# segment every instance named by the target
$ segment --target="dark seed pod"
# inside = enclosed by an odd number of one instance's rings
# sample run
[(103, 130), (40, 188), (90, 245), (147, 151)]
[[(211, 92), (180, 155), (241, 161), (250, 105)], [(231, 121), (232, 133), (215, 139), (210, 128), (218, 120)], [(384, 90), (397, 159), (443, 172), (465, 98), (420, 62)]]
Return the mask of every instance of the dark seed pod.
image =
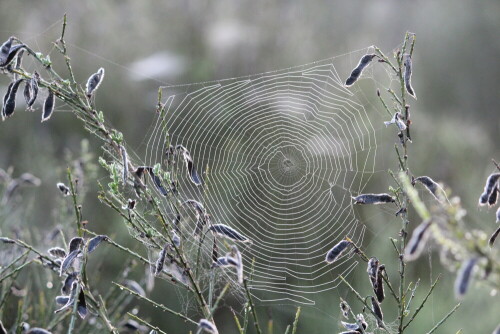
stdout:
[(67, 304), (70, 298), (67, 296), (56, 296), (55, 301), (56, 299), (56, 303), (60, 305), (64, 305)]
[(479, 201), (479, 205), (482, 206), (487, 204), (488, 200), (492, 193), (496, 189), (498, 181), (500, 178), (500, 173), (494, 173), (490, 175), (489, 175), (486, 182), (483, 193), (481, 195)]
[(384, 288), (383, 283), (383, 270), (385, 270), (385, 265), (380, 265), (378, 268), (377, 274), (377, 278), (376, 283), (374, 287), (374, 291), (376, 296), (379, 303), (382, 303), (385, 298)]
[(409, 54), (405, 54), (407, 55), (404, 55), (404, 66), (405, 70), (403, 74), (403, 77), (407, 93), (416, 99), (416, 96), (413, 88), (411, 84), (412, 66), (412, 62), (411, 57)]
[(0, 241), (4, 242), (2, 243), (10, 244), (14, 244), (15, 242), (14, 240), (6, 237), (0, 237)]
[(383, 123), (387, 126), (391, 124), (396, 124), (399, 130), (402, 131), (406, 130), (407, 127), (403, 120), (400, 118), (402, 118), (400, 113), (398, 112), (396, 112), (393, 117), (390, 121), (386, 121)]
[(108, 237), (105, 235), (98, 235), (90, 240), (88, 244), (87, 251), (87, 253), (91, 253), (92, 252), (99, 246), (102, 241), (107, 240), (108, 240)]
[(4, 120), (9, 117), (14, 113), (16, 105), (16, 99), (17, 93), (19, 86), (23, 80), (24, 79), (18, 79), (9, 85), (7, 93), (4, 98), (4, 103), (2, 111), (2, 119)]
[(152, 167), (148, 167), (147, 170), (151, 178), (157, 189), (163, 196), (167, 196), (168, 195), (168, 191), (164, 188), (161, 182), (161, 179), (153, 172), (153, 168)]
[(63, 183), (59, 182), (56, 186), (61, 192), (64, 196), (66, 196), (70, 195), (70, 188), (68, 187)]
[(495, 205), (496, 205), (498, 197), (499, 189), (497, 185), (489, 197), (488, 198), (488, 206), (491, 207)]
[(351, 241), (347, 240), (342, 240), (338, 243), (330, 250), (328, 252), (326, 255), (325, 260), (328, 263), (332, 263), (337, 260), (340, 256), (346, 249), (351, 243)]
[(177, 145), (175, 149), (177, 150), (175, 151), (182, 153), (184, 161), (185, 162), (188, 175), (189, 179), (196, 185), (198, 186), (202, 184), (201, 178), (200, 177), (196, 169), (192, 158), (189, 151), (183, 146), (181, 145)]
[(68, 295), (71, 291), (73, 284), (75, 281), (77, 277), (78, 273), (74, 272), (69, 274), (68, 274), (63, 283), (63, 285), (61, 289), (61, 292), (66, 295)]
[(345, 300), (341, 300), (340, 307), (342, 313), (345, 318), (348, 319), (349, 317), (350, 307)]
[(367, 322), (366, 322), (364, 317), (361, 313), (356, 316), (357, 322), (361, 324), (361, 325), (364, 330), (368, 328), (368, 326)]
[(65, 258), (67, 255), (66, 251), (62, 248), (58, 247), (52, 247), (54, 248), (50, 248), (47, 252), (48, 252), (50, 256), (57, 258)]
[(457, 275), (455, 282), (455, 294), (457, 298), (463, 297), (466, 293), (471, 282), (472, 278), (472, 274), (475, 266), (478, 259), (476, 258), (470, 258), (462, 263)]
[(440, 189), (441, 188), (438, 183), (437, 183), (429, 177), (427, 176), (422, 176), (415, 178), (415, 181), (420, 183), (425, 186), (428, 191), (437, 199), (438, 199), (437, 194), (438, 189)]
[[(26, 101), (28, 108), (31, 108), (36, 100), (38, 95), (39, 86), (39, 82), (40, 78), (38, 73), (35, 70), (32, 77), (30, 80), (29, 85), (30, 95), (30, 99)], [(26, 94), (25, 97), (26, 99)]]
[(376, 299), (372, 296), (371, 298), (372, 310), (377, 317), (377, 324), (379, 328), (382, 328), (383, 326), (383, 313), (379, 303), (378, 303)]
[(136, 202), (136, 201), (132, 199), (128, 199), (127, 205), (127, 209), (129, 210), (133, 210), (135, 208)]
[(8, 55), (11, 48), (14, 37), (10, 37), (9, 39), (0, 46), (0, 63), (4, 60), (2, 59), (6, 59)]
[(493, 247), (494, 243), (496, 239), (500, 233), (500, 226), (491, 236), (489, 240), (489, 243), (490, 247)]
[(64, 258), (60, 268), (59, 276), (63, 276), (61, 275), (72, 265), (74, 261), (80, 253), (80, 250), (77, 249), (69, 253), (66, 258)]
[(86, 85), (86, 94), (88, 98), (91, 98), (94, 92), (100, 85), (104, 77), (105, 72), (104, 68), (100, 68), (96, 73), (89, 77), (89, 78)]
[(7, 57), (1, 57), (0, 60), (0, 67), (4, 67), (8, 65), (9, 65), (16, 56), (19, 51), (26, 46), (23, 44), (18, 44), (13, 46), (12, 46), (9, 51)]
[(212, 264), (212, 268), (217, 267), (226, 267), (231, 265), (233, 265), (229, 263), (228, 259), (224, 256), (225, 257), (220, 257), (215, 260)]
[(58, 313), (70, 308), (71, 307), (72, 307), (75, 300), (77, 287), (78, 285), (76, 281), (74, 281), (71, 286), (70, 294), (69, 294), (67, 302), (61, 307), (54, 312), (57, 313)]
[(429, 228), (433, 222), (431, 220), (427, 220), (422, 223), (416, 227), (405, 249), (404, 257), (406, 261), (410, 261), (414, 260), (418, 258), (425, 245), (429, 235)]
[(40, 328), (35, 327), (30, 329), (25, 333), (28, 334), (51, 334), (53, 333), (45, 329), (41, 328)]
[(354, 84), (358, 79), (362, 73), (362, 72), (369, 64), (376, 55), (374, 54), (368, 54), (363, 56), (360, 60), (358, 64), (353, 70), (348, 78), (345, 83), (346, 86), (350, 86)]
[(47, 121), (51, 116), (54, 110), (55, 104), (55, 96), (51, 89), (48, 90), (48, 95), (44, 103), (42, 118), (42, 122)]
[(69, 248), (69, 253), (74, 252), (72, 251), (78, 250), (83, 246), (84, 242), (83, 238), (79, 237), (75, 237), (70, 240), (68, 248)]
[(156, 262), (155, 267), (155, 275), (157, 275), (162, 272), (164, 266), (165, 260), (167, 253), (167, 246), (166, 246), (160, 251), (158, 259)]
[(375, 257), (371, 257), (368, 262), (367, 271), (372, 287), (375, 289), (376, 284), (377, 280), (377, 275), (378, 271), (379, 263), (378, 259)]
[(354, 199), (354, 204), (374, 204), (374, 205), (386, 203), (391, 203), (395, 202), (395, 199), (391, 196), (385, 193), (381, 193), (383, 194), (362, 194), (355, 197), (351, 197)]
[(222, 224), (216, 224), (209, 227), (208, 230), (213, 232), (214, 233), (228, 238), (237, 241), (245, 242), (249, 242), (250, 240), (232, 228), (226, 225)]
[(78, 297), (77, 308), (77, 312), (79, 316), (83, 319), (87, 316), (88, 312), (88, 311), (85, 299), (85, 295), (83, 289), (80, 289), (79, 298)]
[(198, 324), (198, 327), (204, 331), (211, 334), (218, 334), (218, 331), (215, 325), (211, 322), (205, 319), (201, 319)]

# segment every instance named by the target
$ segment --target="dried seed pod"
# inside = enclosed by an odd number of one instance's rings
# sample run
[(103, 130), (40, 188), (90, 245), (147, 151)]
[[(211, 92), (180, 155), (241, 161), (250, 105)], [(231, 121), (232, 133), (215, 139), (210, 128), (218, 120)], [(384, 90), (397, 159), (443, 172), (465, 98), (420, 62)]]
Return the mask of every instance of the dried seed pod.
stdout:
[(491, 207), (495, 205), (496, 205), (498, 197), (499, 189), (497, 185), (489, 197), (488, 198), (488, 206)]
[(162, 272), (164, 266), (165, 260), (167, 253), (167, 245), (165, 245), (163, 249), (160, 251), (158, 259), (155, 264), (155, 275), (157, 275)]
[(349, 323), (342, 321), (341, 322), (341, 323), (344, 327), (345, 328), (350, 331), (355, 331), (357, 334), (360, 327), (359, 324), (355, 323)]
[(74, 283), (76, 279), (78, 274), (77, 272), (73, 272), (73, 273), (68, 274), (63, 283), (63, 285), (61, 288), (61, 292), (66, 295), (70, 294), (73, 284)]
[(67, 255), (66, 251), (62, 248), (58, 247), (52, 247), (46, 252), (48, 252), (50, 256), (57, 258), (65, 258)]
[(7, 92), (4, 98), (4, 102), (2, 110), (2, 120), (4, 120), (9, 117), (14, 113), (16, 105), (16, 99), (17, 93), (19, 86), (23, 80), (24, 79), (18, 79), (10, 84), (8, 88)]
[(52, 90), (49, 89), (47, 98), (45, 100), (43, 110), (42, 118), (42, 122), (47, 121), (51, 116), (54, 110), (55, 104), (55, 96)]
[(496, 239), (500, 233), (500, 226), (491, 236), (489, 240), (489, 243), (490, 247), (493, 247), (494, 243)]
[(88, 313), (88, 311), (85, 299), (85, 295), (83, 289), (80, 289), (79, 298), (78, 297), (77, 308), (77, 312), (81, 319), (84, 319)]
[(378, 259), (375, 257), (373, 257), (369, 259), (367, 267), (367, 271), (370, 281), (371, 284), (374, 289), (377, 281), (377, 275), (378, 271), (379, 263)]
[(425, 245), (429, 235), (429, 228), (432, 224), (432, 220), (426, 220), (416, 227), (405, 249), (404, 257), (406, 261), (412, 261), (418, 258)]
[(211, 334), (218, 334), (218, 332), (216, 326), (211, 322), (206, 319), (201, 319), (198, 324), (198, 327), (204, 331)]
[(455, 282), (455, 294), (457, 298), (463, 297), (466, 293), (471, 282), (472, 278), (472, 274), (476, 264), (478, 258), (471, 258), (463, 262), (458, 272)]
[(100, 68), (96, 73), (90, 76), (87, 82), (86, 87), (86, 94), (88, 98), (91, 98), (96, 89), (100, 86), (105, 74), (104, 68)]
[(14, 39), (15, 38), (11, 37), (9, 39), (0, 46), (0, 62), (1, 64), (1, 60), (6, 58), (7, 57), (12, 45), (12, 43)]
[(364, 316), (361, 313), (356, 316), (356, 318), (358, 323), (360, 323), (363, 329), (367, 329), (368, 327), (367, 321), (366, 323)]
[(372, 310), (376, 316), (377, 324), (379, 328), (383, 328), (383, 313), (379, 303), (377, 301), (372, 295), (371, 298)]
[(68, 187), (63, 183), (59, 182), (56, 186), (61, 192), (64, 196), (66, 196), (70, 195), (70, 188)]
[(362, 73), (362, 72), (369, 64), (376, 55), (374, 54), (365, 54), (360, 60), (358, 64), (353, 70), (348, 78), (345, 83), (346, 86), (350, 86), (354, 84), (358, 79)]
[(51, 334), (53, 333), (47, 330), (42, 328), (35, 327), (30, 329), (25, 333), (28, 334)]
[(0, 241), (4, 242), (2, 243), (10, 244), (14, 244), (15, 242), (14, 240), (6, 237), (0, 237)]
[(61, 275), (72, 265), (74, 261), (80, 253), (80, 250), (77, 249), (69, 253), (63, 261), (60, 268), (59, 276), (63, 276)]
[(56, 298), (55, 299), (57, 304), (62, 305), (66, 305), (68, 302), (70, 298), (67, 296), (56, 296)]
[(92, 252), (99, 246), (102, 241), (107, 240), (108, 240), (108, 237), (105, 235), (99, 235), (91, 239), (90, 240), (88, 244), (87, 251), (88, 254)]
[(11, 46), (6, 56), (5, 57), (3, 51), (0, 56), (0, 67), (4, 67), (8, 65), (9, 65), (16, 56), (19, 51), (26, 46), (23, 44), (16, 44), (18, 45)]
[(40, 78), (38, 72), (34, 71), (33, 75), (29, 82), (30, 98), (30, 99), (26, 101), (28, 108), (31, 108), (36, 100), (38, 95), (39, 85)]
[(404, 70), (403, 77), (404, 81), (406, 90), (408, 94), (417, 99), (413, 88), (411, 84), (412, 67), (412, 63), (411, 56), (412, 55), (406, 54), (404, 56), (404, 66), (405, 72)]
[(184, 161), (185, 162), (188, 175), (189, 179), (196, 185), (198, 186), (202, 184), (201, 178), (200, 177), (196, 169), (192, 158), (189, 151), (183, 146), (181, 145), (177, 145), (175, 149), (177, 151), (182, 153)]
[(243, 284), (243, 273), (244, 275), (243, 268), (243, 263), (241, 254), (238, 249), (236, 245), (232, 245), (230, 254), (226, 256), (230, 262), (230, 258), (236, 259), (237, 262), (236, 267), (237, 275), (239, 284)]
[(77, 285), (78, 285), (76, 281), (72, 282), (70, 293), (67, 301), (64, 305), (55, 311), (55, 313), (58, 313), (70, 308), (71, 307), (72, 307), (75, 300), (76, 295)]
[(328, 251), (326, 255), (325, 260), (327, 263), (332, 263), (337, 260), (340, 256), (346, 249), (350, 244), (351, 246), (351, 241), (347, 240), (344, 239), (337, 243), (333, 248)]
[(78, 250), (83, 246), (84, 242), (83, 238), (79, 237), (75, 237), (70, 240), (68, 248), (69, 248), (69, 253), (74, 252), (72, 251)]
[(355, 197), (351, 197), (354, 199), (354, 204), (374, 204), (374, 205), (386, 203), (391, 203), (395, 202), (395, 199), (391, 196), (385, 193), (381, 193), (383, 194), (362, 194)]
[(378, 268), (377, 273), (377, 278), (376, 283), (374, 287), (374, 291), (376, 296), (379, 303), (382, 303), (385, 298), (385, 296), (383, 284), (383, 273), (382, 273), (385, 269), (385, 265), (381, 264)]
[(347, 320), (349, 317), (350, 307), (347, 303), (347, 302), (341, 299), (340, 308), (343, 315)]
[(387, 126), (391, 124), (396, 124), (399, 130), (402, 131), (406, 130), (407, 126), (401, 118), (402, 118), (400, 113), (398, 112), (396, 112), (393, 117), (390, 121), (386, 121), (383, 123)]
[(228, 238), (237, 241), (246, 242), (250, 242), (250, 240), (232, 228), (224, 224), (216, 224), (209, 227), (208, 230), (214, 233)]
[(211, 267), (213, 268), (216, 267), (226, 267), (231, 265), (233, 264), (230, 264), (226, 256), (225, 256), (217, 258), (214, 262), (213, 262)]
[(122, 145), (120, 145), (120, 149), (122, 157), (123, 170), (122, 175), (123, 184), (125, 185), (127, 184), (128, 174), (128, 157), (127, 153), (125, 149)]
[(441, 189), (440, 185), (430, 178), (431, 177), (425, 176), (421, 176), (416, 178), (415, 177), (414, 181), (419, 182), (426, 187), (427, 190), (437, 199), (438, 199), (437, 194), (438, 189)]
[(147, 167), (147, 170), (151, 178), (157, 189), (163, 196), (167, 196), (168, 195), (168, 191), (164, 188), (161, 182), (161, 179), (156, 175), (155, 174), (152, 167)]
[(479, 201), (479, 205), (482, 206), (487, 204), (488, 200), (492, 193), (496, 189), (498, 181), (500, 178), (500, 173), (494, 173), (490, 175), (489, 175), (486, 182), (483, 193), (481, 195)]

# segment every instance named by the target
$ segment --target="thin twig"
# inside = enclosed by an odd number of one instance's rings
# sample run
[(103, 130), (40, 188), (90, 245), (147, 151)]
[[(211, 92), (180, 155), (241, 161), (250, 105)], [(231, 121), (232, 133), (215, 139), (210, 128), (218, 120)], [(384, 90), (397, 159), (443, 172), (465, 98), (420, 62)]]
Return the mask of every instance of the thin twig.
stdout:
[(403, 331), (407, 328), (416, 317), (425, 304), (428, 298), (431, 294), (435, 287), (439, 281), (441, 277), (441, 275), (438, 275), (438, 276), (434, 282), (431, 286), (428, 292), (424, 298), (422, 302), (413, 314), (409, 321), (406, 324), (403, 328)]
[(447, 315), (432, 328), (427, 334), (431, 334), (437, 329), (453, 314), (461, 305), (459, 302)]
[(247, 283), (247, 279), (245, 278), (243, 282), (247, 297), (254, 321), (254, 323), (257, 334), (262, 334), (262, 332), (260, 328), (257, 316), (253, 302), (251, 295), (249, 291)]

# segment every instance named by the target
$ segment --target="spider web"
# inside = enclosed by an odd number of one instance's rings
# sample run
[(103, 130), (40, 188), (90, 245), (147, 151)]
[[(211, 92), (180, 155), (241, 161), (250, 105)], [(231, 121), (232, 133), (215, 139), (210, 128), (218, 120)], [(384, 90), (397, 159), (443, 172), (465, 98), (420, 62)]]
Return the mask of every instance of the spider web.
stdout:
[[(380, 113), (367, 113), (363, 80), (374, 76), (371, 67), (364, 71), (361, 82), (350, 88), (344, 86), (345, 79), (362, 55), (374, 52), (370, 47), (341, 56), (282, 70), (249, 76), (209, 82), (162, 87), (166, 112), (159, 114), (149, 137), (145, 161), (151, 166), (160, 163), (162, 167), (168, 165), (165, 153), (169, 145), (184, 145), (191, 155), (204, 184), (197, 186), (189, 180), (183, 161), (179, 158), (175, 167), (179, 202), (191, 199), (201, 202), (211, 217), (211, 224), (226, 224), (250, 239), (251, 243), (238, 245), (242, 253), (246, 276), (250, 276), (249, 286), (254, 296), (262, 302), (290, 301), (299, 303), (314, 304), (314, 295), (335, 288), (339, 283), (338, 275), (347, 275), (356, 264), (348, 254), (333, 264), (327, 264), (324, 260), (329, 249), (346, 236), (361, 245), (365, 229), (355, 216), (351, 197), (361, 193), (377, 169), (377, 132), (380, 126), (373, 127), (374, 117), (380, 122)], [(187, 210), (182, 212), (183, 242), (198, 247), (199, 241), (191, 235), (196, 223)], [(212, 254), (213, 242), (203, 242), (201, 246), (205, 254)]]

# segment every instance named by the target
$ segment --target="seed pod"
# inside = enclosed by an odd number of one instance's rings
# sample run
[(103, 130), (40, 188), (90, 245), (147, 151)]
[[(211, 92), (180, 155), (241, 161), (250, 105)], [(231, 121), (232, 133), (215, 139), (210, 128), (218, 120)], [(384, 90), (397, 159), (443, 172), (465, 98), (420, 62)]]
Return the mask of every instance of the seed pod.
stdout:
[(412, 62), (411, 57), (409, 54), (405, 54), (407, 55), (404, 55), (404, 66), (405, 70), (403, 74), (403, 77), (407, 93), (416, 99), (417, 99), (413, 88), (411, 84), (412, 66)]
[(59, 182), (56, 186), (61, 192), (64, 196), (66, 196), (70, 195), (70, 188), (68, 187), (63, 183)]
[(10, 244), (14, 244), (15, 242), (14, 240), (6, 237), (0, 237), (0, 241), (4, 242), (2, 243)]
[(404, 258), (407, 261), (412, 261), (418, 258), (425, 245), (429, 235), (429, 228), (432, 224), (432, 220), (426, 220), (416, 227), (405, 249)]
[(199, 220), (203, 220), (203, 224), (205, 224), (206, 220), (205, 218), (206, 218), (205, 210), (202, 204), (199, 202), (195, 200), (190, 199), (185, 201), (180, 205), (189, 205), (196, 210), (196, 218)]
[(125, 185), (127, 184), (128, 174), (128, 157), (127, 153), (125, 149), (122, 145), (120, 145), (120, 149), (122, 157), (123, 171), (122, 176), (123, 184)]
[(55, 313), (58, 313), (63, 311), (73, 306), (74, 301), (75, 301), (77, 286), (77, 282), (75, 281), (73, 282), (72, 283), (70, 293), (67, 301), (64, 305), (55, 311)]
[(401, 118), (401, 114), (398, 112), (396, 112), (393, 117), (390, 121), (386, 121), (383, 123), (387, 126), (391, 124), (396, 124), (399, 130), (402, 131), (406, 130), (407, 126)]
[(80, 250), (77, 249), (69, 253), (66, 258), (64, 258), (60, 268), (59, 276), (63, 276), (61, 275), (72, 265), (74, 261), (80, 253)]
[(127, 202), (127, 204), (126, 209), (131, 210), (133, 210), (135, 208), (136, 202), (135, 200), (129, 198)]
[(69, 253), (74, 252), (72, 251), (78, 250), (83, 246), (84, 242), (83, 238), (79, 237), (75, 237), (71, 239), (69, 243)]
[(167, 196), (168, 195), (168, 191), (164, 188), (161, 182), (161, 179), (153, 172), (153, 168), (151, 167), (147, 167), (147, 170), (151, 178), (157, 189), (163, 196)]
[(347, 240), (343, 239), (345, 240), (342, 240), (338, 243), (331, 249), (327, 252), (325, 259), (326, 263), (332, 263), (337, 260), (340, 256), (346, 249), (351, 243), (351, 241)]
[(377, 301), (372, 295), (371, 298), (372, 310), (377, 317), (377, 323), (379, 328), (382, 328), (383, 326), (383, 313), (379, 303)]
[(63, 283), (63, 286), (61, 287), (61, 291), (63, 294), (68, 295), (71, 291), (71, 289), (77, 277), (78, 273), (74, 272), (69, 274), (68, 274)]
[(424, 185), (429, 192), (437, 199), (438, 199), (437, 194), (437, 190), (442, 188), (440, 186), (440, 185), (430, 178), (431, 177), (425, 176), (416, 177), (414, 181), (419, 182)]
[(189, 178), (194, 184), (198, 186), (202, 184), (201, 178), (200, 177), (194, 165), (194, 163), (189, 151), (183, 146), (181, 145), (177, 145), (175, 149), (177, 151), (182, 153), (184, 161), (186, 165), (187, 173)]
[(53, 333), (45, 329), (41, 328), (40, 328), (35, 327), (30, 329), (25, 333), (28, 334), (51, 334)]
[(47, 121), (51, 116), (54, 110), (55, 104), (55, 96), (51, 89), (48, 90), (48, 95), (44, 103), (42, 118), (42, 122)]
[(167, 253), (167, 246), (166, 246), (160, 251), (158, 259), (156, 262), (155, 267), (155, 275), (157, 275), (162, 272), (165, 260)]
[(215, 325), (209, 321), (205, 319), (201, 319), (198, 324), (198, 327), (204, 331), (211, 334), (219, 334)]
[(462, 298), (466, 293), (471, 282), (473, 270), (475, 266), (478, 259), (476, 258), (470, 258), (462, 263), (457, 275), (455, 282), (455, 294), (457, 298)]
[(216, 224), (209, 227), (208, 230), (214, 233), (228, 238), (237, 241), (245, 242), (249, 242), (250, 240), (232, 228), (226, 225), (222, 224)]
[(77, 312), (81, 319), (84, 319), (88, 313), (88, 311), (85, 299), (85, 295), (83, 289), (80, 289), (79, 298), (78, 297), (77, 308)]
[(499, 189), (497, 185), (489, 197), (488, 198), (488, 206), (491, 207), (495, 205), (496, 205), (498, 197)]
[(489, 175), (486, 182), (483, 193), (481, 195), (479, 201), (479, 205), (482, 206), (488, 203), (488, 200), (492, 193), (496, 188), (497, 183), (500, 178), (500, 173), (494, 173), (490, 175)]
[(350, 307), (347, 303), (347, 302), (341, 299), (340, 308), (343, 315), (347, 320), (349, 317)]
[(364, 316), (361, 313), (356, 316), (356, 318), (358, 323), (360, 323), (363, 329), (367, 329), (368, 327), (367, 321), (366, 323)]
[(69, 301), (69, 297), (67, 296), (56, 296), (56, 298), (55, 299), (57, 304), (61, 305), (65, 305)]
[(342, 321), (341, 322), (341, 323), (344, 327), (345, 328), (350, 331), (355, 331), (353, 332), (358, 333), (358, 331), (360, 327), (357, 323), (349, 323)]
[(33, 75), (29, 82), (30, 98), (30, 99), (26, 101), (28, 108), (31, 108), (36, 100), (38, 95), (39, 86), (39, 82), (40, 78), (38, 72), (34, 71)]
[(98, 235), (90, 240), (88, 244), (87, 250), (87, 254), (88, 254), (94, 251), (101, 242), (105, 240), (108, 240), (108, 237), (105, 235)]
[[(244, 276), (243, 267), (243, 263), (241, 254), (238, 249), (236, 245), (231, 245), (231, 250), (230, 257), (236, 259), (237, 261), (236, 268), (237, 272), (238, 282), (239, 284), (243, 284), (243, 274)], [(229, 255), (228, 257), (227, 255), (228, 259), (229, 261)]]
[(226, 267), (231, 265), (233, 264), (230, 264), (226, 256), (222, 257), (217, 258), (214, 262), (213, 262), (211, 267), (213, 268), (216, 267)]
[(381, 193), (383, 194), (362, 194), (355, 197), (351, 197), (355, 200), (354, 204), (374, 204), (374, 205), (386, 203), (391, 203), (395, 202), (395, 199), (389, 195), (385, 193)]
[(7, 57), (11, 47), (14, 38), (12, 37), (9, 38), (9, 39), (0, 46), (0, 63), (1, 61), (1, 60), (6, 58)]
[(368, 264), (367, 271), (370, 281), (371, 284), (374, 289), (377, 281), (377, 275), (379, 264), (379, 262), (377, 258), (375, 257), (373, 257), (369, 259)]
[(496, 239), (500, 233), (500, 226), (491, 236), (489, 240), (489, 243), (490, 247), (493, 247), (494, 243)]
[(346, 86), (350, 86), (354, 84), (358, 79), (362, 73), (362, 72), (369, 64), (376, 55), (374, 54), (367, 54), (362, 57), (359, 62), (357, 66), (353, 70), (348, 78), (345, 83)]
[(14, 113), (16, 105), (16, 99), (17, 93), (19, 86), (23, 80), (24, 79), (18, 79), (10, 84), (8, 88), (8, 90), (4, 98), (4, 102), (2, 112), (2, 120), (4, 120), (9, 117)]
[(3, 51), (0, 56), (0, 67), (4, 67), (10, 64), (15, 57), (18, 52), (23, 48), (26, 46), (23, 44), (16, 44), (18, 45), (11, 46), (6, 56), (5, 57)]
[(86, 87), (86, 94), (88, 98), (91, 98), (94, 92), (100, 85), (104, 77), (105, 72), (104, 68), (100, 68), (96, 73), (90, 76), (87, 82)]
[(54, 248), (50, 248), (47, 252), (48, 252), (50, 256), (57, 258), (65, 258), (67, 255), (66, 251), (62, 248), (58, 247), (52, 247)]
[(382, 303), (385, 298), (385, 296), (383, 284), (383, 275), (382, 271), (385, 270), (385, 265), (381, 264), (378, 268), (377, 273), (377, 278), (376, 283), (374, 287), (374, 291), (376, 296), (379, 303)]

